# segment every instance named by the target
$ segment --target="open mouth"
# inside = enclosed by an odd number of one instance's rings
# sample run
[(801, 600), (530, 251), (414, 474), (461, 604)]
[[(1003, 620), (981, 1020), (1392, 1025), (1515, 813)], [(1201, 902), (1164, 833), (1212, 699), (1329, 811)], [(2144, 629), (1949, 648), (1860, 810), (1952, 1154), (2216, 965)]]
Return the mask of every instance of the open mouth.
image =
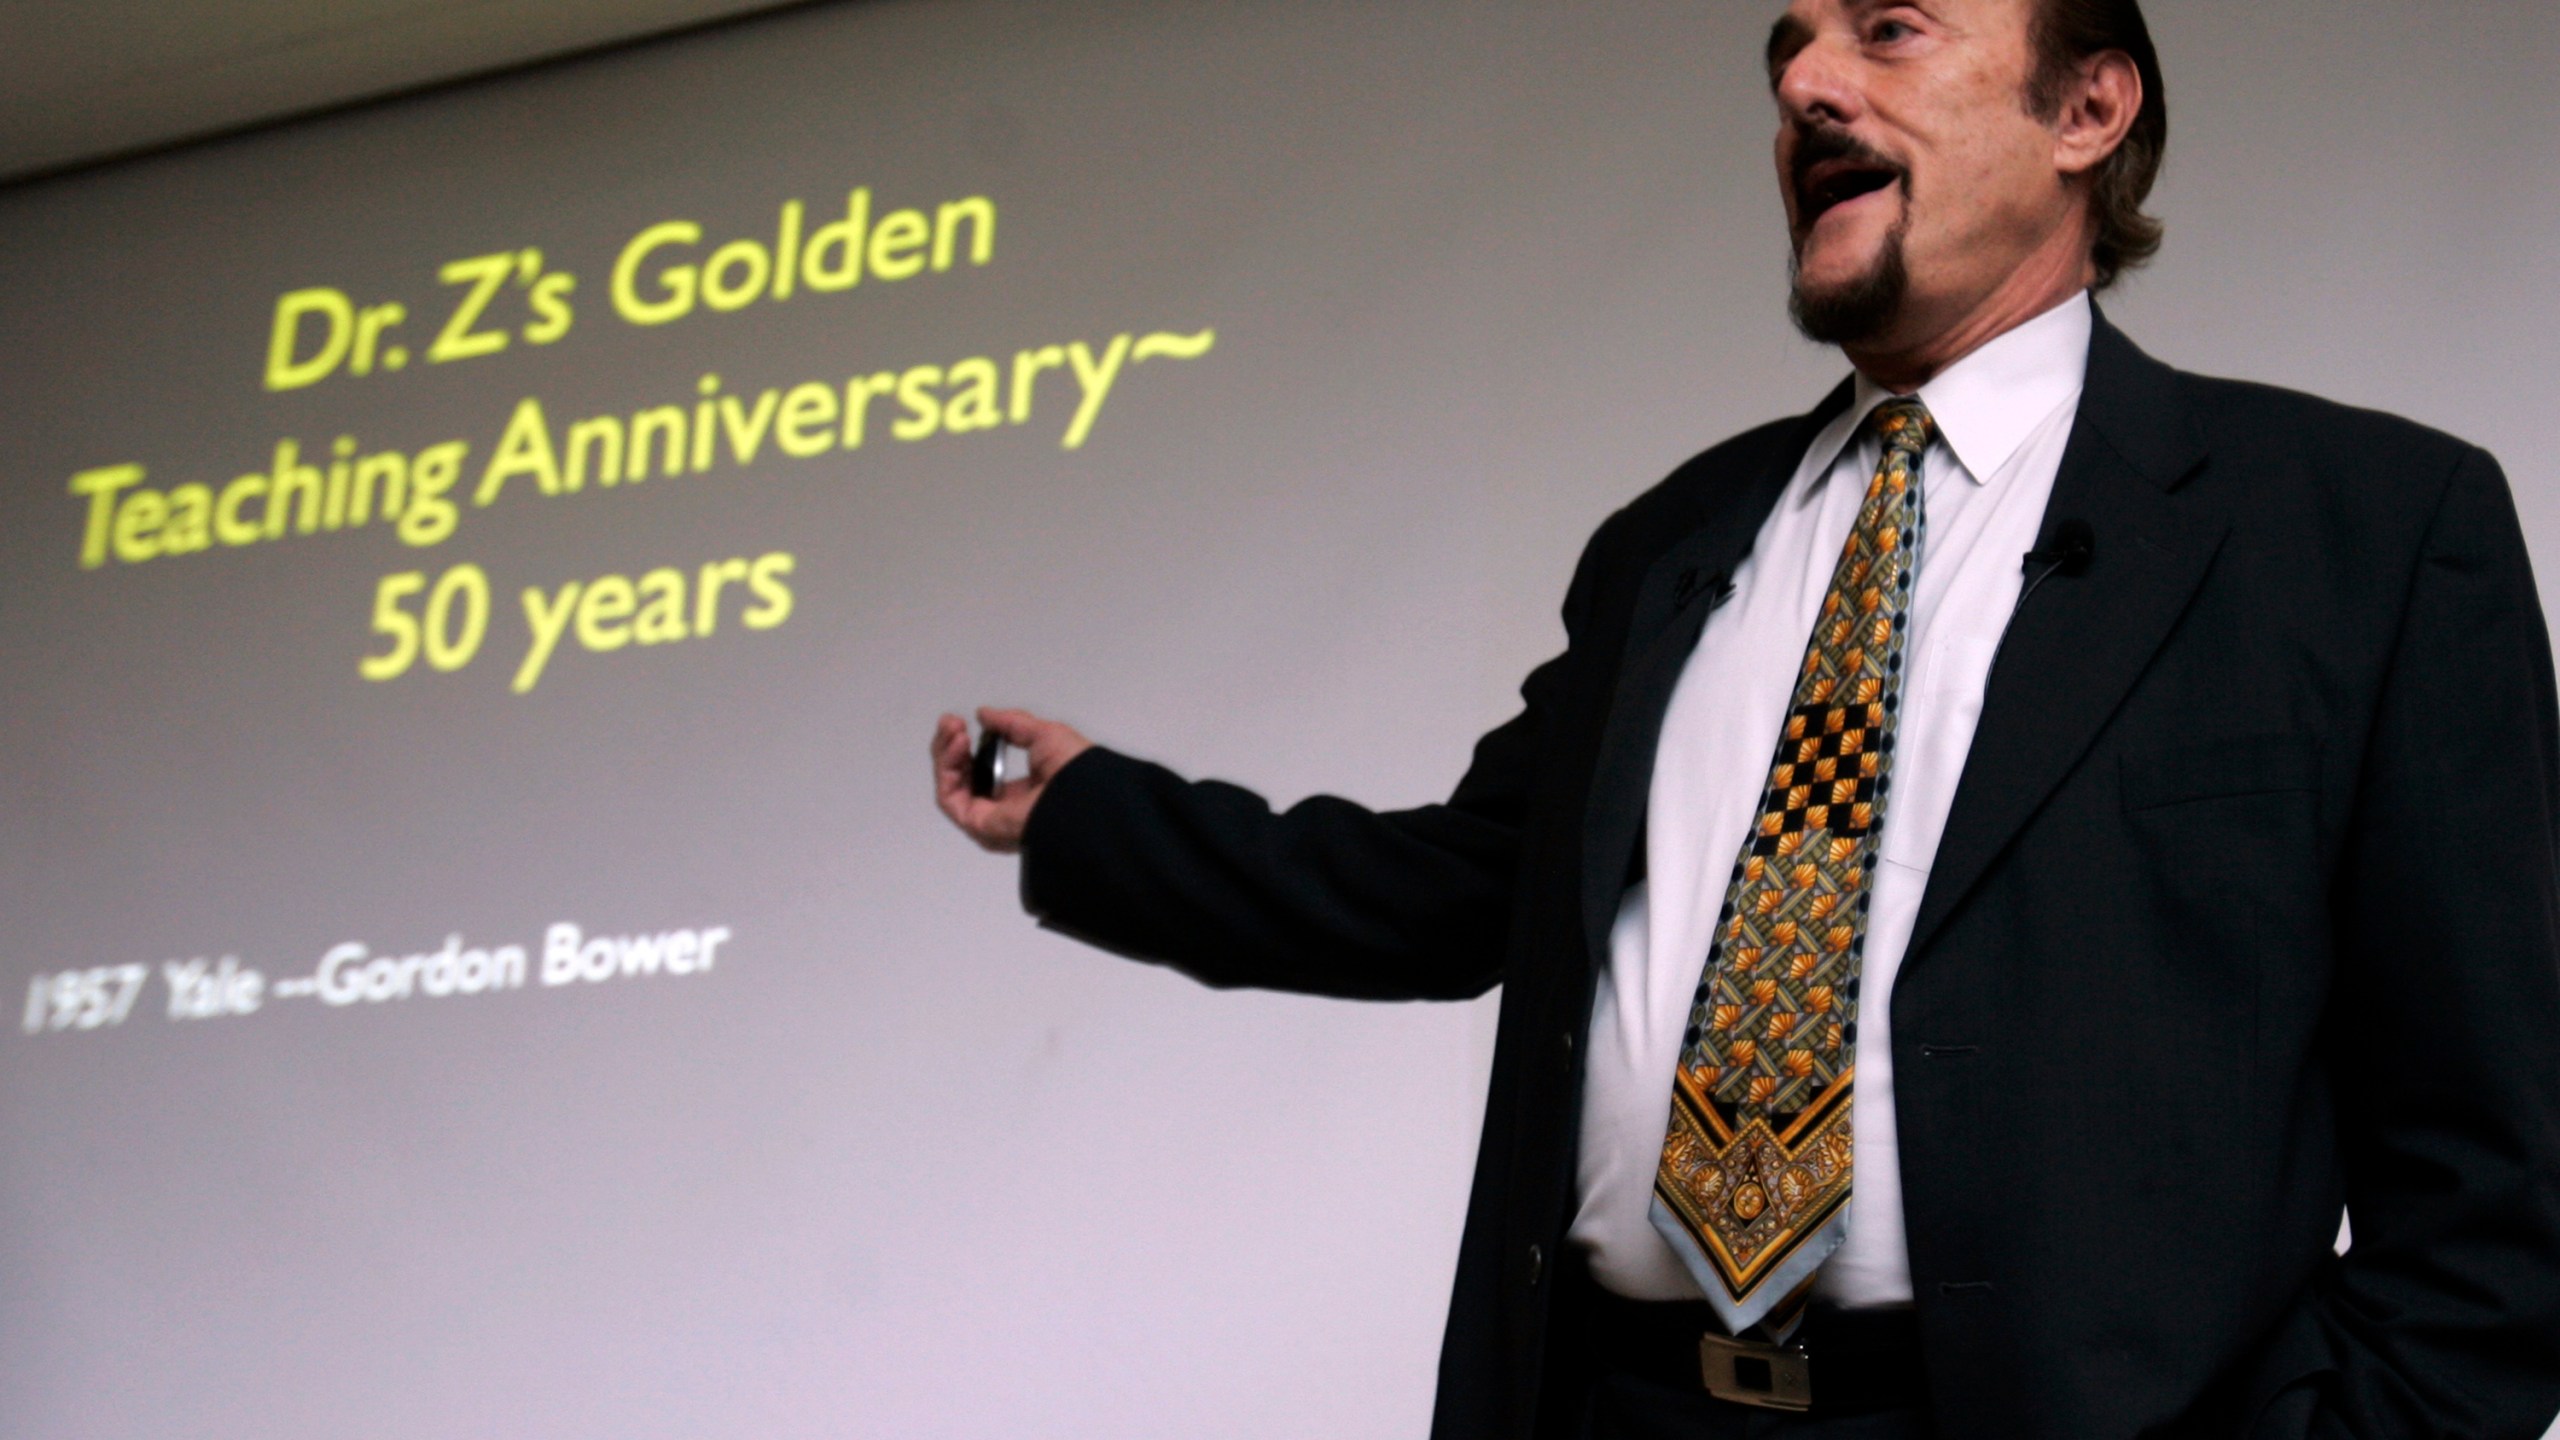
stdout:
[(1823, 217), (1834, 210), (1897, 185), (1908, 185), (1908, 169), (1839, 125), (1817, 122), (1800, 125), (1793, 134), (1789, 164), (1792, 173), (1797, 229), (1800, 237), (1809, 235)]
[(1801, 225), (1809, 230), (1830, 210), (1900, 183), (1902, 171), (1879, 160), (1853, 157), (1823, 160), (1805, 168), (1798, 183), (1798, 210)]

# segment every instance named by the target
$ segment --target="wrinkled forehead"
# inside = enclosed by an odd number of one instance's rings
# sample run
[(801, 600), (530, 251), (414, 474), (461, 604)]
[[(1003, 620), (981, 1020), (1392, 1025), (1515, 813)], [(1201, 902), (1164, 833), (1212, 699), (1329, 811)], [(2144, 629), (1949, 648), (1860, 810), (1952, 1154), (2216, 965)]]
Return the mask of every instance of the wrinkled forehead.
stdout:
[(1991, 38), (2013, 34), (2024, 41), (2029, 21), (2045, 0), (1793, 0), (1769, 26), (1769, 47), (1763, 54), (1773, 88), (1791, 61), (1827, 31), (1860, 32), (1874, 20), (1902, 13), (1934, 22), (1962, 38)]
[(2021, 35), (2040, 0), (1910, 0), (1792, 0), (1772, 24), (1765, 50), (1766, 68), (1773, 86), (1787, 64), (1827, 27), (1855, 29), (1877, 16), (1896, 10), (1912, 11), (1975, 36), (2013, 26)]

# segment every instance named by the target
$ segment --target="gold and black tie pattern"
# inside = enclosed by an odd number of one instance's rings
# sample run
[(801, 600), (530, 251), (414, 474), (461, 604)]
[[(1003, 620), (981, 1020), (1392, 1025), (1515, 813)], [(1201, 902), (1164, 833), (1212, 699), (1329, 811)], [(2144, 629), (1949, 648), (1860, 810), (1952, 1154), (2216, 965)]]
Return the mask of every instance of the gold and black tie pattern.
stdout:
[(1875, 851), (1887, 803), (1911, 602), (1923, 537), (1922, 458), (1936, 427), (1916, 398), (1882, 403), (1869, 418), (1884, 448), (1810, 638), (1761, 804), (1736, 861), (1685, 1033), (1651, 1215), (1735, 1335), (1756, 1324), (1781, 1338), (1793, 1328), (1814, 1273), (1842, 1240), (1853, 1169), (1851, 1115), (1859, 977)]

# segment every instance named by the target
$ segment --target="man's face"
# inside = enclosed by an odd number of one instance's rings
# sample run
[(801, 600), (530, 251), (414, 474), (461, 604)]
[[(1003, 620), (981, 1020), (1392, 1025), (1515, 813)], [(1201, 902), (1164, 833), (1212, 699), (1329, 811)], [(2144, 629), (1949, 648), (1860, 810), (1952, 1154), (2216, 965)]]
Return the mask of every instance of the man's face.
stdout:
[(1780, 111), (1775, 156), (1795, 254), (1794, 310), (1809, 336), (1830, 343), (1874, 343), (1966, 313), (1989, 295), (2082, 204), (2057, 171), (2054, 130), (2029, 112), (2032, 0), (1793, 0), (1771, 33), (1768, 65)]

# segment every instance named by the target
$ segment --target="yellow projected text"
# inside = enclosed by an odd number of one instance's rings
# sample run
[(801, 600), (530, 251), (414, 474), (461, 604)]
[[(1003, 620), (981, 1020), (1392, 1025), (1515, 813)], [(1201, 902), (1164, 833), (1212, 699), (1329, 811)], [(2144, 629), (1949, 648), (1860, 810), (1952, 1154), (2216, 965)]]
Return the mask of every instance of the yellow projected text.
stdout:
[[(617, 573), (521, 590), (525, 648), (510, 687), (517, 695), (533, 691), (566, 639), (588, 654), (608, 654), (633, 645), (647, 647), (714, 636), (728, 614), (746, 631), (772, 630), (791, 616), (795, 598), (787, 581), (798, 565), (793, 555), (775, 550), (755, 558), (725, 558), (694, 567), (658, 566), (635, 577)], [(376, 586), (372, 627), (383, 647), (359, 660), (358, 672), (367, 681), (389, 682), (409, 673), (422, 659), (432, 671), (451, 672), (468, 666), (479, 654), (490, 622), (491, 582), (478, 564), (463, 561), (431, 580), (423, 570), (385, 575)]]
[[(535, 345), (551, 344), (568, 334), (575, 316), (568, 299), (576, 284), (573, 274), (546, 271), (541, 250), (527, 248), (452, 261), (439, 268), (437, 281), (460, 292), (447, 297), (446, 318), (425, 351), (428, 363), (443, 363), (501, 352), (518, 338)], [(410, 357), (406, 346), (384, 338), (408, 320), (408, 308), (397, 300), (359, 307), (342, 289), (314, 286), (279, 296), (270, 330), (264, 385), (270, 391), (297, 389), (321, 382), (343, 368), (354, 377), (404, 369)], [(498, 300), (510, 287), (520, 293), (506, 324), (500, 322)]]
[(433, 545), (450, 535), (458, 520), (457, 506), (447, 495), (459, 477), (468, 447), (461, 441), (440, 442), (408, 456), (392, 449), (359, 456), (355, 437), (341, 435), (333, 445), (327, 469), (305, 461), (298, 439), (279, 440), (270, 469), (242, 475), (219, 486), (186, 482), (162, 491), (141, 485), (148, 472), (139, 464), (112, 465), (80, 472), (70, 479), (70, 494), (86, 502), (79, 554), (81, 568), (98, 569), (111, 558), (125, 565), (195, 553), (217, 545), (233, 547), (381, 522), (392, 526), (406, 545)]
[(612, 270), (611, 299), (618, 315), (636, 326), (664, 325), (692, 313), (697, 303), (716, 311), (734, 311), (761, 300), (786, 300), (802, 286), (813, 292), (842, 292), (860, 284), (866, 273), (884, 282), (903, 280), (926, 270), (947, 271), (964, 252), (971, 265), (984, 266), (993, 259), (996, 212), (992, 201), (980, 195), (940, 205), (930, 219), (919, 209), (896, 209), (872, 220), (870, 190), (859, 186), (849, 193), (843, 214), (802, 235), (804, 211), (799, 199), (784, 202), (770, 246), (755, 238), (734, 238), (703, 254), (704, 228), (691, 220), (669, 220), (641, 230), (621, 251)]
[[(657, 379), (614, 403), (588, 398), (565, 412), (522, 389), (502, 413), (483, 413), (461, 439), (441, 419), (388, 445), (310, 428), (190, 473), (124, 456), (68, 476), (64, 545), (81, 571), (99, 572), (294, 539), (380, 529), (413, 549), (444, 545), (477, 513), (558, 499), (748, 482), (748, 476), (805, 466), (825, 483), (853, 485), (863, 456), (952, 437), (1023, 435), (1070, 453), (1085, 449), (1144, 366), (1209, 355), (1217, 332), (1203, 325), (999, 346), (983, 335), (936, 355), (876, 356), (781, 377)], [(779, 549), (754, 556), (509, 585), (476, 558), (395, 571), (376, 580), (354, 662), (358, 676), (377, 685), (425, 674), (471, 673), (492, 640), (508, 657), (511, 693), (526, 695), (569, 659), (778, 628), (793, 615), (795, 555)], [(884, 203), (861, 184), (814, 204), (790, 197), (746, 225), (675, 217), (638, 222), (592, 256), (607, 274), (604, 312), (622, 327), (658, 334), (687, 320), (948, 275), (947, 285), (995, 266), (999, 206), (985, 194), (921, 204)], [(580, 278), (537, 245), (519, 245), (442, 262), (394, 296), (347, 284), (307, 284), (277, 294), (267, 317), (257, 384), (298, 417), (343, 382), (559, 346), (578, 332)]]

